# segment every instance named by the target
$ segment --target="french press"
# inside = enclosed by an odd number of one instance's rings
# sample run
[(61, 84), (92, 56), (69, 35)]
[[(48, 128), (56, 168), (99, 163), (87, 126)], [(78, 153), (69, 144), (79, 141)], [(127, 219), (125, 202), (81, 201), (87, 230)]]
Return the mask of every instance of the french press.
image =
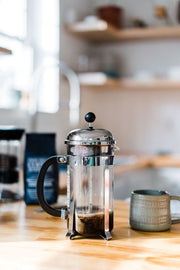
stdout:
[[(43, 165), (40, 171), (37, 184), (37, 192), (40, 205), (45, 211), (51, 215), (66, 218), (68, 230), (66, 236), (72, 239), (77, 235), (88, 237), (100, 236), (108, 240), (112, 238), (111, 233), (113, 226), (113, 170), (114, 148), (115, 141), (111, 133), (104, 129), (95, 129), (91, 126), (96, 117), (94, 113), (90, 112), (85, 115), (85, 119), (88, 123), (88, 127), (85, 129), (78, 129), (74, 130), (69, 133), (65, 142), (67, 146), (67, 155), (61, 155), (50, 157)], [(67, 163), (67, 208), (55, 209), (48, 205), (45, 198), (43, 188), (45, 175), (50, 165), (56, 163)]]

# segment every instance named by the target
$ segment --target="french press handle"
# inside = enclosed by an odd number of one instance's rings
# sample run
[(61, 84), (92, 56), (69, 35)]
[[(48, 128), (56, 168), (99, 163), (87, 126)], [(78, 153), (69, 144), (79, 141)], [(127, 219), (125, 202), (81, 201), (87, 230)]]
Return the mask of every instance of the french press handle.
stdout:
[(53, 156), (47, 159), (40, 169), (40, 171), (37, 182), (37, 194), (39, 202), (44, 211), (53, 216), (64, 218), (66, 219), (68, 216), (68, 214), (67, 209), (63, 208), (62, 208), (58, 210), (51, 207), (47, 202), (45, 198), (44, 189), (44, 182), (46, 173), (50, 165), (57, 164), (67, 164), (67, 156), (61, 155), (57, 155), (59, 156)]

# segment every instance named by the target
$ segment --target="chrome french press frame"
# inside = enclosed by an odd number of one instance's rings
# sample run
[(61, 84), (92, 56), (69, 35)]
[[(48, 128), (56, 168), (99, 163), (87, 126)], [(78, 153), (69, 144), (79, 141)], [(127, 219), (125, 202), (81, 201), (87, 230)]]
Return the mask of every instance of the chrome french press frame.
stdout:
[[(75, 218), (76, 205), (76, 201), (74, 198), (72, 183), (70, 173), (70, 169), (69, 167), (67, 171), (67, 207), (62, 207), (59, 209), (55, 209), (48, 205), (45, 198), (43, 190), (44, 182), (45, 175), (49, 166), (55, 163), (60, 164), (67, 164), (70, 168), (70, 164), (75, 161), (77, 166), (89, 166), (93, 169), (93, 166), (103, 166), (104, 182), (104, 229), (101, 233), (100, 236), (108, 240), (112, 239), (111, 233), (109, 213), (110, 205), (110, 190), (112, 190), (113, 179), (110, 176), (110, 165), (113, 165), (114, 153), (114, 140), (111, 133), (105, 130), (93, 130), (92, 123), (95, 119), (95, 115), (92, 113), (87, 113), (85, 117), (86, 121), (90, 124), (86, 130), (76, 130), (69, 133), (67, 139), (64, 141), (67, 145), (67, 155), (62, 155), (50, 157), (43, 165), (40, 172), (38, 179), (37, 186), (37, 192), (40, 204), (45, 211), (51, 215), (67, 219), (67, 226), (68, 230), (66, 236), (72, 239), (79, 234), (76, 229)], [(90, 202), (88, 207), (92, 207)], [(93, 138), (91, 137), (93, 133)]]

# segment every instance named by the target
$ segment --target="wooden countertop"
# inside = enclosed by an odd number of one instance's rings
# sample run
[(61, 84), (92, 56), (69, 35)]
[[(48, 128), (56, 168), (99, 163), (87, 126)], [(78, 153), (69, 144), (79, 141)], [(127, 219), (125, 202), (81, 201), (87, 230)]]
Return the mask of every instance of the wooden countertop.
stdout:
[(131, 230), (128, 224), (129, 204), (123, 201), (115, 201), (115, 224), (113, 232), (113, 239), (108, 242), (102, 239), (80, 239), (70, 240), (65, 238), (66, 228), (66, 221), (58, 218), (52, 217), (43, 212), (35, 213), (34, 211), (39, 206), (25, 206), (24, 202), (0, 204), (0, 269), (7, 270), (22, 270), (28, 270), (65, 269), (82, 270), (103, 269), (107, 270), (112, 269), (180, 269), (180, 224), (173, 224), (170, 231), (157, 233), (150, 233)]

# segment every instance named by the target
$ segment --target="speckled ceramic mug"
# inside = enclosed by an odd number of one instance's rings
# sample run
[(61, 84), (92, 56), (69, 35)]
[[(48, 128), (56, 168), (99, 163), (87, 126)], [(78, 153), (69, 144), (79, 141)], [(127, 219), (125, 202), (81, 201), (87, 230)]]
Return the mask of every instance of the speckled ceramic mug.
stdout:
[(170, 196), (169, 192), (164, 191), (154, 190), (136, 190), (131, 193), (130, 212), (130, 224), (131, 228), (138, 230), (147, 231), (164, 231), (170, 229), (171, 224), (176, 223), (180, 223), (180, 218), (172, 219), (170, 211), (170, 200), (180, 200), (180, 196)]

